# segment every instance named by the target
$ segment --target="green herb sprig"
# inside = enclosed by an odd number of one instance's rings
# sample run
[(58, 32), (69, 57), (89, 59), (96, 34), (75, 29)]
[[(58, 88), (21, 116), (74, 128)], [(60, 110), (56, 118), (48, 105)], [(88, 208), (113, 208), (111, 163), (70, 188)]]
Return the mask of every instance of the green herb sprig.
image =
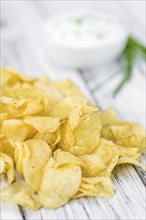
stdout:
[(127, 44), (124, 51), (122, 55), (123, 59), (122, 72), (123, 76), (122, 80), (114, 91), (113, 94), (113, 96), (116, 96), (121, 90), (125, 85), (131, 78), (132, 77), (132, 73), (133, 65), (136, 59), (139, 59), (146, 60), (146, 47), (143, 45), (137, 40), (133, 37), (129, 37)]

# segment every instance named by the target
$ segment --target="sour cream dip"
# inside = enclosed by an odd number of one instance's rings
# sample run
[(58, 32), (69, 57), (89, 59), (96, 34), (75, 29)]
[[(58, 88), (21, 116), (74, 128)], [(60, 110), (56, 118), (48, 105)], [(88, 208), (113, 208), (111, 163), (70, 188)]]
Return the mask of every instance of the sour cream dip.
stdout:
[(45, 37), (48, 47), (48, 51), (53, 60), (59, 64), (64, 65), (69, 67), (82, 68), (90, 67), (108, 62), (114, 59), (121, 53), (124, 48), (129, 33), (127, 29), (128, 29), (124, 22), (118, 18), (104, 13), (100, 13), (95, 11), (83, 11), (79, 12), (71, 12), (53, 16), (48, 19), (45, 26)]

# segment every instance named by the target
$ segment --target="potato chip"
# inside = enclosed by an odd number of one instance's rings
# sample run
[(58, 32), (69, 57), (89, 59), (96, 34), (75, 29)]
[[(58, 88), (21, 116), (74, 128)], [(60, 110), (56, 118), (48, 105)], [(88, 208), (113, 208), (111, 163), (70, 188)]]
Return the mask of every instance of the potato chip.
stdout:
[(84, 165), (85, 165), (83, 161), (79, 158), (68, 152), (63, 151), (59, 149), (55, 151), (54, 154), (54, 158), (56, 162), (55, 167), (57, 167), (67, 164), (71, 164), (78, 165), (82, 167)]
[(24, 153), (24, 149), (23, 142), (19, 141), (15, 142), (12, 142), (14, 147), (15, 147), (15, 156), (14, 160), (16, 165), (16, 169), (21, 176), (24, 177), (23, 172), (23, 163)]
[[(46, 93), (44, 94), (48, 94), (47, 95), (49, 99), (49, 100), (53, 100), (54, 102), (58, 102), (62, 100), (64, 98), (62, 94), (58, 91), (57, 90), (56, 88), (50, 86), (49, 83), (38, 81), (37, 80), (34, 84), (35, 87), (40, 89)], [(53, 93), (53, 97), (52, 95)]]
[(145, 172), (146, 170), (146, 165), (141, 163), (137, 160), (129, 157), (120, 157), (118, 161), (117, 165), (122, 164), (128, 164), (126, 163), (130, 164), (134, 164), (133, 165), (141, 167)]
[(119, 156), (122, 157), (120, 156), (124, 157), (128, 157), (138, 160), (140, 156), (139, 149), (140, 148), (132, 148), (120, 146), (119, 145), (117, 146), (119, 151)]
[(18, 93), (19, 93), (20, 89), (30, 87), (35, 80), (29, 77), (22, 75), (15, 70), (11, 68), (2, 68), (0, 69), (1, 81), (1, 86), (0, 84), (1, 90), (1, 95), (4, 95), (9, 96), (15, 98)]
[[(0, 125), (1, 129), (0, 136), (0, 142), (1, 146), (0, 153), (0, 174), (7, 174), (9, 186), (3, 189), (1, 193), (1, 199), (10, 201), (15, 203), (35, 210), (41, 207), (56, 208), (61, 206), (73, 199), (86, 196), (111, 197), (114, 193), (114, 186), (111, 178), (113, 170), (118, 165), (128, 163), (141, 167), (145, 171), (145, 166), (139, 162), (140, 154), (146, 150), (146, 132), (136, 123), (123, 121), (118, 117), (113, 109), (107, 109), (103, 112), (99, 112), (97, 107), (84, 96), (76, 86), (69, 80), (54, 82), (46, 76), (36, 79), (29, 78), (10, 68), (1, 68), (2, 82), (0, 86), (1, 91), (0, 108), (1, 106), (0, 119)], [(24, 185), (14, 182), (14, 171)]]
[(0, 138), (0, 152), (6, 154), (14, 160), (14, 157), (15, 149), (11, 142), (8, 138), (4, 137)]
[(62, 138), (58, 145), (60, 149), (66, 150), (72, 153), (73, 154), (78, 156), (86, 154), (90, 154), (96, 148), (98, 144), (100, 139), (101, 123), (99, 119), (98, 114), (95, 112), (93, 112), (82, 116), (80, 119), (78, 126), (72, 131), (68, 121), (62, 127)]
[(45, 207), (52, 208), (56, 208), (61, 206), (65, 204), (70, 201), (72, 197), (74, 197), (77, 192), (80, 185), (81, 179), (81, 170), (79, 166), (76, 166), (70, 165), (59, 168), (54, 168), (48, 165), (45, 169), (45, 171), (39, 193), (41, 204)]
[(19, 81), (20, 82), (24, 81), (27, 82), (32, 82), (36, 80), (32, 79), (29, 77), (24, 76), (14, 69), (12, 68), (2, 68), (0, 69), (1, 79), (1, 85), (6, 85), (10, 84), (13, 85)]
[[(52, 153), (50, 148), (47, 143), (41, 140), (37, 139), (33, 139), (25, 142), (23, 142), (23, 147), (20, 143), (21, 146), (19, 146), (20, 150), (19, 152), (21, 156), (18, 155), (18, 157), (20, 157), (20, 166), (22, 171), (23, 176), (28, 186), (35, 190), (38, 190), (42, 175), (43, 175), (43, 169), (49, 160), (49, 157), (50, 159)], [(16, 167), (18, 167), (18, 163), (16, 162)], [(19, 161), (19, 159), (16, 159), (16, 161), (18, 161)], [(21, 171), (18, 172), (21, 173)], [(40, 158), (41, 156), (41, 160)]]
[(54, 150), (61, 139), (61, 134), (60, 129), (57, 129), (55, 132), (51, 133), (42, 133), (44, 134), (39, 133), (39, 132), (34, 135), (35, 140), (36, 139), (40, 139), (46, 142), (50, 146), (51, 150)]
[(42, 134), (45, 133), (51, 133), (55, 132), (58, 128), (60, 124), (59, 122), (59, 118), (54, 117), (50, 117), (36, 116), (30, 116), (32, 117), (28, 117), (24, 119), (24, 122), (30, 125), (34, 128), (40, 133)]
[(7, 120), (4, 120), (2, 126), (3, 131), (6, 137), (11, 139), (13, 141), (24, 141), (31, 131), (32, 129), (33, 128), (22, 121), (23, 120), (17, 119), (11, 119)]
[(127, 122), (120, 119), (118, 117), (116, 114), (117, 113), (113, 110), (115, 109), (109, 108), (107, 108), (107, 109), (100, 113), (99, 115), (103, 126), (108, 125), (118, 125), (137, 124), (134, 122)]
[(85, 196), (92, 196), (105, 197), (109, 197), (113, 196), (115, 189), (115, 188), (111, 180), (111, 178), (107, 177), (83, 177), (79, 189), (79, 190), (75, 196), (73, 197), (76, 198), (77, 198)]
[(6, 106), (5, 109), (7, 106), (7, 112), (8, 110), (9, 114), (13, 115), (15, 117), (19, 117), (31, 115), (36, 114), (44, 109), (43, 105), (39, 104), (34, 100), (26, 99), (20, 99), (20, 100), (9, 97), (4, 96), (1, 98), (1, 102)]
[(39, 209), (41, 206), (38, 196), (35, 193), (34, 195), (34, 191), (27, 186), (24, 186), (18, 183), (14, 182), (14, 183), (6, 187), (2, 190), (0, 194), (0, 198), (3, 200), (12, 202), (23, 206), (30, 209), (35, 210)]
[(3, 153), (0, 153), (0, 175), (4, 173), (8, 174), (7, 175), (9, 184), (13, 182), (14, 180), (14, 167), (12, 158), (7, 155)]
[(71, 111), (76, 109), (77, 107), (78, 111), (81, 107), (86, 106), (87, 102), (87, 101), (83, 95), (81, 96), (75, 94), (75, 95), (70, 96), (65, 98), (60, 102), (53, 108), (51, 113), (49, 114), (54, 117), (58, 117), (62, 120), (69, 118)]
[(105, 176), (103, 175), (109, 176), (116, 165), (118, 161), (119, 155), (119, 151), (117, 146), (111, 142), (103, 139), (100, 139), (100, 141), (97, 148), (94, 152), (94, 154), (87, 155), (81, 156), (80, 157), (85, 163), (85, 165), (83, 167), (83, 176), (88, 177), (94, 177), (98, 175), (103, 176)]
[(111, 130), (114, 137), (116, 143), (123, 146), (128, 147), (138, 147), (140, 152), (144, 152), (146, 149), (146, 143), (145, 130), (136, 125), (127, 125), (123, 126), (111, 126)]

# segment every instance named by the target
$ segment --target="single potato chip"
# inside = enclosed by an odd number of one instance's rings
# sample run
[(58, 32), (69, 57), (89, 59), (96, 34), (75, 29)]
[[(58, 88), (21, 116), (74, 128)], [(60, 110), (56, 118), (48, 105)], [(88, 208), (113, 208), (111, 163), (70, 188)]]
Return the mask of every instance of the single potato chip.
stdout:
[(32, 129), (33, 128), (22, 121), (23, 120), (17, 119), (11, 119), (7, 120), (4, 120), (2, 124), (2, 128), (4, 133), (6, 137), (11, 139), (13, 141), (24, 141), (27, 137), (31, 131)]
[(111, 130), (116, 143), (119, 145), (127, 147), (138, 147), (140, 152), (145, 152), (146, 148), (146, 136), (145, 130), (141, 128), (137, 125), (126, 125), (122, 126), (111, 126)]
[(10, 140), (4, 136), (5, 137), (0, 138), (0, 152), (5, 154), (12, 158), (14, 160), (15, 149)]
[(24, 119), (24, 122), (30, 125), (34, 128), (40, 133), (42, 134), (45, 133), (51, 133), (55, 132), (58, 128), (60, 124), (59, 122), (59, 118), (55, 117), (51, 117), (35, 116), (30, 116), (32, 117), (28, 117)]
[(81, 182), (81, 170), (79, 166), (68, 165), (60, 168), (56, 168), (52, 167), (48, 164), (45, 170), (40, 189), (39, 193), (41, 204), (45, 207), (52, 208), (56, 208), (61, 206), (65, 204), (71, 200), (74, 197), (78, 190)]
[(15, 182), (6, 187), (1, 191), (0, 196), (1, 200), (10, 201), (10, 202), (18, 204), (30, 209), (35, 210), (39, 209), (41, 206), (38, 196), (34, 193), (34, 191), (27, 186), (22, 185), (18, 183)]
[[(37, 191), (39, 188), (41, 179), (43, 175), (43, 169), (49, 160), (52, 154), (52, 152), (50, 148), (47, 143), (41, 140), (37, 139), (32, 139), (25, 142), (17, 144), (18, 149), (18, 153), (16, 153), (16, 168), (20, 169), (19, 173), (22, 173), (24, 179), (30, 188), (31, 188)], [(21, 163), (19, 163), (17, 165), (17, 161)], [(19, 157), (20, 159), (20, 160), (18, 159)]]
[(58, 145), (62, 150), (66, 150), (70, 152), (75, 155), (79, 156), (87, 154), (91, 154), (96, 148), (98, 144), (100, 139), (101, 123), (97, 113), (95, 112), (91, 112), (93, 113), (86, 114), (81, 117), (78, 125), (73, 132), (68, 121), (62, 126), (62, 138)]
[(13, 182), (14, 180), (14, 167), (12, 158), (7, 155), (3, 153), (0, 153), (0, 175), (4, 173), (6, 173), (8, 180), (8, 182), (9, 184)]
[(79, 189), (79, 190), (75, 196), (73, 197), (76, 198), (77, 198), (85, 196), (89, 196), (104, 197), (109, 197), (113, 196), (115, 189), (115, 188), (111, 180), (111, 178), (107, 177), (83, 177)]
[(39, 133), (39, 132), (35, 134), (34, 139), (40, 139), (46, 142), (50, 147), (52, 151), (54, 150), (61, 139), (61, 134), (60, 129), (57, 129), (55, 132), (51, 133), (42, 133), (44, 134)]

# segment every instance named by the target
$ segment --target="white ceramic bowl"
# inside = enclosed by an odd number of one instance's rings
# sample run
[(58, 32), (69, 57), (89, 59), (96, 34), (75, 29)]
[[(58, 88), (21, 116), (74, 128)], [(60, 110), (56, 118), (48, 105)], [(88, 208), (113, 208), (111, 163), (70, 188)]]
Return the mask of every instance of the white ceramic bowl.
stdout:
[[(129, 33), (128, 29), (125, 23), (122, 23), (123, 27), (122, 25), (121, 31), (117, 31), (119, 32), (113, 34), (112, 36), (100, 41), (101, 42), (93, 42), (90, 44), (69, 44), (64, 41), (63, 43), (60, 39), (60, 41), (56, 41), (56, 39), (49, 38), (47, 34), (47, 32), (45, 32), (45, 38), (47, 43), (48, 51), (49, 56), (52, 58), (55, 63), (60, 65), (63, 66), (75, 68), (90, 68), (96, 66), (102, 65), (111, 61), (117, 58), (122, 52), (125, 47)], [(82, 11), (80, 12), (75, 12), (65, 13), (57, 15), (54, 15), (48, 18), (48, 21), (51, 22), (59, 19), (59, 20), (69, 15), (75, 16), (78, 15), (82, 15), (86, 13), (93, 15), (99, 15), (103, 17), (106, 17), (107, 20), (114, 19), (120, 26), (122, 21), (120, 19), (104, 13), (101, 13), (93, 11)], [(48, 22), (46, 22), (45, 30), (47, 28)]]

